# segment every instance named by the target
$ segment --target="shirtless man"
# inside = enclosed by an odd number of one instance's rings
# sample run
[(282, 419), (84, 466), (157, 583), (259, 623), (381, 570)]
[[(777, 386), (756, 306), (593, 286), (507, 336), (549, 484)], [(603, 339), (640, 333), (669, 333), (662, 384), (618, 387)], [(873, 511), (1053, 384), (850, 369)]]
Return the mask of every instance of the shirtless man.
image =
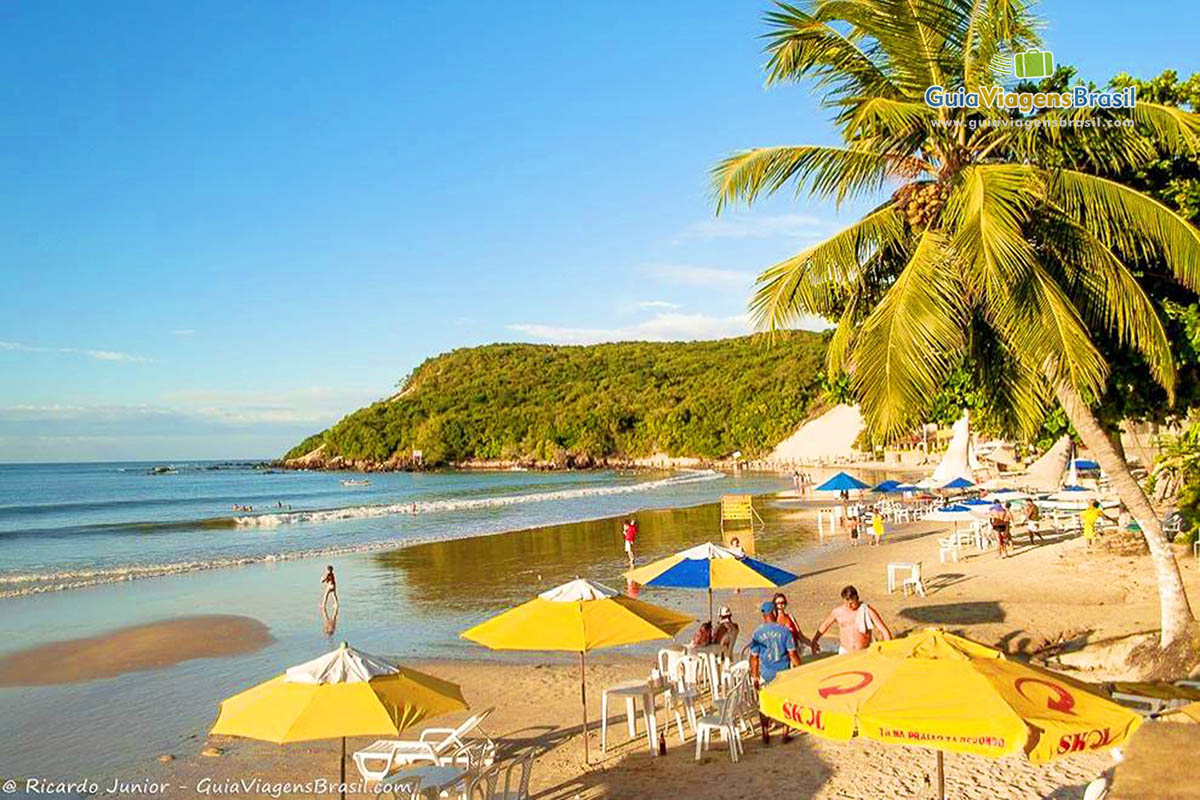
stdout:
[(819, 639), (836, 623), (839, 627), (839, 655), (864, 649), (871, 644), (873, 634), (877, 633), (880, 640), (891, 640), (892, 634), (875, 609), (861, 602), (855, 586), (845, 586), (841, 592), (843, 603), (833, 609), (817, 629), (811, 640), (813, 654), (819, 653)]

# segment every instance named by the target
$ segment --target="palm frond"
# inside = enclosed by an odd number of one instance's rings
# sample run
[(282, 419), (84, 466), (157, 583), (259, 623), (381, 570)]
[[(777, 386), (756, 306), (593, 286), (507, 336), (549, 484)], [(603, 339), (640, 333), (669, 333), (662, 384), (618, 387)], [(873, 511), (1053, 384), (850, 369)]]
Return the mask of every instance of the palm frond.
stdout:
[(967, 285), (977, 294), (995, 291), (1005, 293), (1003, 286), (1014, 283), (1027, 272), (1035, 260), (1033, 248), (1027, 240), (1022, 227), (1039, 199), (1040, 186), (1033, 168), (1018, 164), (990, 164), (967, 167), (963, 170), (960, 183), (951, 192), (943, 216), (946, 229), (954, 231), (952, 247), (967, 269)]
[(741, 200), (750, 204), (762, 194), (773, 194), (791, 181), (799, 195), (806, 187), (813, 196), (834, 197), (839, 204), (846, 199), (878, 191), (888, 179), (926, 170), (928, 166), (915, 158), (855, 149), (825, 146), (781, 146), (753, 149), (734, 154), (721, 161), (711, 172), (718, 213), (728, 204)]
[(1156, 141), (1162, 145), (1169, 153), (1176, 154), (1191, 155), (1200, 152), (1200, 115), (1172, 106), (1138, 100), (1132, 111), (1135, 122), (1153, 132)]
[(902, 272), (866, 319), (857, 336), (853, 353), (853, 385), (870, 430), (885, 440), (909, 430), (927, 408), (936, 391), (962, 357), (965, 347), (965, 327), (969, 311), (960, 279), (950, 257), (945, 237), (937, 231), (925, 230)]
[(984, 309), (987, 321), (1004, 339), (1009, 348), (1033, 370), (1054, 382), (1065, 381), (1084, 394), (1099, 397), (1108, 373), (1108, 365), (1092, 341), (1078, 310), (1041, 264), (1034, 261), (1021, 280), (1014, 284), (989, 293)]
[(751, 317), (757, 328), (774, 331), (788, 327), (806, 315), (817, 315), (829, 319), (840, 318), (847, 292), (864, 279), (863, 265), (875, 254), (887, 248), (899, 247), (904, 234), (903, 219), (889, 202), (881, 206), (828, 239), (768, 268), (756, 279), (757, 287), (750, 304)]
[(1090, 328), (1108, 330), (1119, 343), (1130, 347), (1142, 355), (1155, 379), (1173, 401), (1176, 382), (1176, 370), (1169, 340), (1153, 302), (1129, 269), (1115, 254), (1090, 232), (1070, 218), (1057, 214), (1042, 222), (1039, 238), (1050, 257), (1045, 266), (1071, 299)]
[(1136, 190), (1110, 180), (1066, 169), (1046, 172), (1047, 195), (1063, 212), (1097, 237), (1105, 246), (1116, 250), (1124, 258), (1148, 260), (1161, 259), (1176, 278), (1193, 290), (1200, 289), (1200, 231), (1162, 203)]

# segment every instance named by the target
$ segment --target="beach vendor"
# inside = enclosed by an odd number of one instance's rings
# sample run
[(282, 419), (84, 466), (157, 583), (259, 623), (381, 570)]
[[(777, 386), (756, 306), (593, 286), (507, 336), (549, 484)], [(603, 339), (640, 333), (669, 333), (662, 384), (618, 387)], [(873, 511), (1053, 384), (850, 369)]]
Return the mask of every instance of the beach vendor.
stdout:
[(1098, 520), (1102, 517), (1110, 521), (1114, 521), (1113, 518), (1104, 513), (1100, 505), (1099, 501), (1092, 501), (1092, 503), (1080, 513), (1081, 522), (1083, 535), (1087, 550), (1091, 551), (1093, 541), (1096, 537), (1098, 532), (1097, 525)]
[(836, 623), (839, 627), (839, 655), (861, 650), (869, 646), (874, 636), (886, 641), (892, 638), (891, 632), (875, 609), (862, 602), (855, 587), (849, 584), (841, 590), (842, 603), (831, 610), (829, 614), (814, 633), (811, 643), (814, 653), (819, 652), (819, 639)]
[(334, 573), (334, 569), (332, 565), (328, 565), (321, 582), (325, 586), (320, 608), (323, 614), (327, 612), (328, 602), (332, 597), (335, 616), (340, 605), (337, 593), (336, 580)]
[(885, 526), (882, 514), (875, 512), (872, 516), (871, 528), (872, 544), (876, 545), (880, 544), (885, 533)]
[[(777, 621), (777, 614), (774, 600), (763, 601), (760, 607), (763, 623), (753, 632), (749, 647), (750, 672), (756, 689), (773, 680), (778, 673), (801, 664), (791, 632)], [(770, 738), (769, 731), (772, 720), (760, 713), (760, 719), (763, 743), (769, 745)], [(791, 729), (785, 725), (783, 739), (786, 743), (791, 737)]]

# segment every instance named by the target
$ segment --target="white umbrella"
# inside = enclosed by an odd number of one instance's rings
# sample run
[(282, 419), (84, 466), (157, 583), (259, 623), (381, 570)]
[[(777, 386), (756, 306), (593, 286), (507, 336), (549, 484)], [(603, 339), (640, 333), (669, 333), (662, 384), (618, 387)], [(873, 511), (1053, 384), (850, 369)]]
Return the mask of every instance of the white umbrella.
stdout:
[(1006, 490), (998, 490), (983, 496), (983, 499), (988, 501), (1005, 503), (1022, 500), (1033, 499), (1034, 495), (1013, 489)]

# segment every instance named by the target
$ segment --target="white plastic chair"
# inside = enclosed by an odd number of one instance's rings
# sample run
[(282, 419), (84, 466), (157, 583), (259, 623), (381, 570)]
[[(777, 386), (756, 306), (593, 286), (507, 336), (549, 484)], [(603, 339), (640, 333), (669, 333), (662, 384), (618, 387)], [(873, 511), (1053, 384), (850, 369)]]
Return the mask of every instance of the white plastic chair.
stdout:
[[(697, 726), (697, 708), (701, 714), (705, 712), (702, 695), (697, 679), (701, 669), (702, 660), (694, 656), (686, 656), (676, 662), (674, 671), (667, 675), (669, 687), (665, 704), (676, 721), (677, 733), (681, 742), (685, 739), (682, 721), (681, 709), (686, 716), (690, 728), (695, 733)], [(669, 726), (669, 717), (666, 723)]]
[[(454, 755), (467, 744), (468, 735), (486, 719), (494, 709), (489, 708), (466, 719), (457, 728), (429, 728), (422, 732), (417, 740), (378, 740), (367, 747), (354, 753), (352, 758), (365, 781), (375, 782), (382, 780), (396, 767), (426, 761), (439, 766), (446, 766), (453, 762)], [(494, 753), (494, 743), (486, 739)]]
[(939, 563), (946, 563), (948, 559), (952, 559), (956, 564), (959, 560), (960, 556), (960, 547), (958, 539), (954, 536), (938, 539), (939, 549)]
[(742, 745), (734, 717), (734, 708), (737, 701), (735, 697), (727, 696), (719, 702), (717, 715), (704, 715), (697, 722), (695, 760), (700, 760), (703, 751), (708, 749), (711, 742), (712, 733), (716, 731), (728, 745), (732, 762), (737, 763), (739, 759), (739, 752)]
[(926, 592), (922, 580), (922, 562), (915, 562), (911, 568), (910, 576), (904, 579), (901, 584), (902, 594), (906, 599), (910, 588), (918, 595), (922, 597), (926, 597)]
[(533, 763), (533, 755), (530, 753), (521, 758), (512, 760), (505, 771), (503, 795), (495, 800), (530, 800), (530, 785)]

